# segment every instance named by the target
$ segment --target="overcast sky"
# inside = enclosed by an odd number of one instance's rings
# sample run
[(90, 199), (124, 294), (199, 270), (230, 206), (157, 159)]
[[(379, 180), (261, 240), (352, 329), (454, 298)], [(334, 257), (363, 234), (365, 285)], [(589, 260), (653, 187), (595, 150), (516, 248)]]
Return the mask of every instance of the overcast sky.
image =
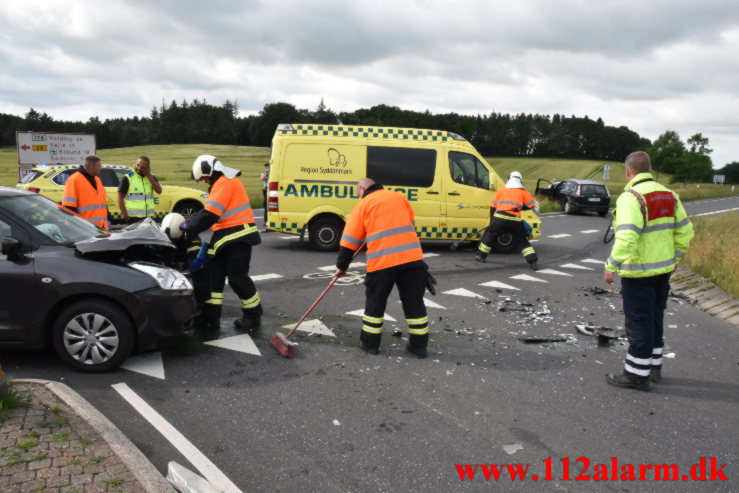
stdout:
[(59, 120), (143, 116), (162, 101), (203, 99), (220, 106), (226, 99), (237, 100), (242, 114), (256, 113), (268, 102), (283, 101), (314, 110), (322, 97), (333, 111), (349, 111), (378, 104), (395, 105), (405, 109), (470, 114), (497, 112), (601, 116), (608, 125), (625, 125), (652, 140), (666, 130), (677, 130), (683, 141), (699, 131), (709, 138), (715, 168), (739, 159), (739, 0), (545, 1), (526, 0), (488, 1), (375, 0), (165, 1), (1, 0), (0, 5), (0, 112), (23, 115), (32, 107)]

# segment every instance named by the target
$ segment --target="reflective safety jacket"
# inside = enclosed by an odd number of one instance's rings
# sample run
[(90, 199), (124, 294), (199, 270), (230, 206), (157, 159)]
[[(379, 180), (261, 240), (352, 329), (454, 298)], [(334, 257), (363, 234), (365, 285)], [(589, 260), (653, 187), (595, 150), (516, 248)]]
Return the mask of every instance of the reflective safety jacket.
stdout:
[(128, 215), (132, 217), (141, 218), (147, 217), (155, 213), (155, 198), (153, 188), (150, 182), (147, 178), (136, 173), (127, 176), (129, 183), (129, 187), (125, 199), (125, 205)]
[(537, 201), (533, 197), (528, 191), (522, 188), (502, 188), (497, 191), (491, 204), (491, 211), (494, 217), (511, 220), (521, 221), (521, 210), (528, 209), (532, 209), (537, 205)]
[(206, 210), (218, 216), (218, 220), (209, 228), (214, 232), (209, 242), (211, 247), (208, 251), (208, 255), (214, 255), (227, 244), (234, 242), (243, 242), (253, 245), (261, 243), (255, 223), (254, 214), (250, 204), (248, 194), (242, 183), (235, 177), (230, 179), (225, 176), (221, 176), (213, 184), (205, 206)]
[(673, 271), (685, 254), (694, 233), (692, 225), (677, 195), (673, 192), (655, 181), (650, 173), (640, 173), (625, 186), (625, 193), (621, 194), (617, 201), (614, 223), (615, 233), (615, 242), (611, 253), (606, 264), (606, 269), (628, 278), (638, 278), (654, 276)]
[(339, 245), (354, 251), (360, 247), (363, 241), (367, 241), (367, 272), (372, 272), (424, 259), (414, 224), (414, 213), (407, 199), (397, 192), (378, 188), (368, 189), (363, 197), (355, 207), (348, 219)]
[(90, 182), (80, 170), (72, 174), (66, 181), (62, 201), (62, 205), (66, 207), (73, 207), (80, 216), (102, 228), (109, 229), (107, 202), (107, 198), (106, 191), (99, 177), (94, 177), (96, 188), (92, 186)]

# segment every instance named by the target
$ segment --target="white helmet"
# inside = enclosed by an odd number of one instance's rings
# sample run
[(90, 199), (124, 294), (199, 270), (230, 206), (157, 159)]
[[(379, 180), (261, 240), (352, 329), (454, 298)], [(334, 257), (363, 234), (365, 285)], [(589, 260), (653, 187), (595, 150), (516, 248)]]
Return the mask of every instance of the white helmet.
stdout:
[(509, 179), (513, 179), (516, 178), (521, 181), (522, 181), (522, 177), (521, 173), (517, 171), (514, 171), (510, 173)]
[(242, 173), (238, 170), (224, 166), (214, 155), (199, 155), (193, 164), (192, 175), (193, 180), (197, 182), (203, 177), (209, 177), (213, 175), (214, 171), (218, 171), (222, 173), (229, 179), (234, 178)]
[(164, 217), (160, 226), (160, 230), (169, 236), (173, 240), (177, 240), (182, 236), (182, 232), (178, 226), (183, 222), (185, 222), (185, 218), (179, 213), (173, 212), (174, 213), (169, 213)]

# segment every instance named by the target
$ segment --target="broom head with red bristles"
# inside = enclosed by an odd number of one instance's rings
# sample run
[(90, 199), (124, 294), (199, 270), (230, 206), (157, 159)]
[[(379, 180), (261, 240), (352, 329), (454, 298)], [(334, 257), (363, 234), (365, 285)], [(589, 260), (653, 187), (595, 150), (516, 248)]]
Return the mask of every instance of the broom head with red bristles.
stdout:
[(294, 351), (295, 344), (286, 338), (284, 334), (277, 332), (270, 340), (271, 344), (277, 349), (280, 354), (287, 358), (292, 358), (296, 355)]

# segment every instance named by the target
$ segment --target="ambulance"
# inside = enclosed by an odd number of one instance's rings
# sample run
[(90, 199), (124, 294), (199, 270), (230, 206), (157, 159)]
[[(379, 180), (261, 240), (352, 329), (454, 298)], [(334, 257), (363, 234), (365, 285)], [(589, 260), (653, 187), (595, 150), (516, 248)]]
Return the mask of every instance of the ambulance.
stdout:
[[(268, 186), (268, 228), (283, 233), (304, 236), (306, 232), (313, 248), (320, 251), (336, 251), (347, 218), (359, 199), (354, 188), (358, 180), (368, 176), (387, 189), (395, 190), (406, 197), (414, 210), (416, 229), (420, 240), (480, 240), (490, 218), (489, 209), (495, 191), (505, 183), (468, 141), (453, 132), (410, 128), (309, 124), (279, 124), (273, 137)], [(522, 217), (531, 226), (534, 239), (540, 236), (540, 218), (532, 211), (522, 211)], [(516, 246), (508, 234), (500, 237), (493, 251), (500, 253), (510, 253)]]

